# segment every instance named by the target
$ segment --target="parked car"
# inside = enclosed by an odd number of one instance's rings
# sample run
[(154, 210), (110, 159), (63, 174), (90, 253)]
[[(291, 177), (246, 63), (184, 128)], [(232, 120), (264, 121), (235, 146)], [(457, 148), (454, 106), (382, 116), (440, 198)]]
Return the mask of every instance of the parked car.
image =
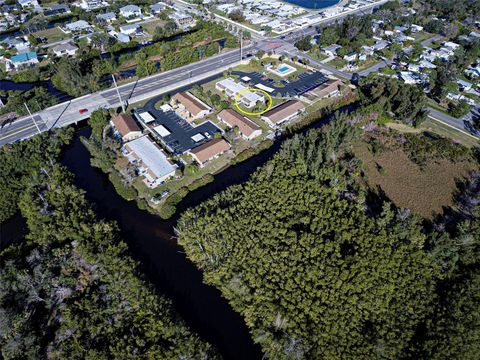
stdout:
[(88, 112), (88, 109), (84, 108), (80, 109), (79, 112), (80, 114), (84, 114), (84, 113)]

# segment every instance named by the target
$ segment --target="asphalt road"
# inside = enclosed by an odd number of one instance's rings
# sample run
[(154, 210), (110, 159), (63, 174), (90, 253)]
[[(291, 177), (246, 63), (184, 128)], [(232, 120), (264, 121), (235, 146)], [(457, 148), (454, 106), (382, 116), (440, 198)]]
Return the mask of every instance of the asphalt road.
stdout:
[[(225, 67), (232, 66), (238, 63), (240, 59), (240, 51), (237, 49), (224, 54), (220, 54), (186, 66), (161, 73), (119, 86), (119, 91), (123, 102), (132, 102), (141, 100), (148, 97), (168, 92), (172, 87), (185, 85), (197, 77), (217, 71), (222, 71)], [(100, 108), (113, 108), (121, 105), (116, 89), (112, 88), (68, 101), (46, 109), (33, 115), (41, 132), (51, 128), (69, 125), (88, 118), (92, 112)], [(0, 128), (0, 146), (30, 137), (39, 132), (30, 116), (25, 116)], [(245, 48), (243, 54), (255, 53), (256, 49), (252, 46)], [(80, 114), (79, 109), (89, 109), (86, 113)]]

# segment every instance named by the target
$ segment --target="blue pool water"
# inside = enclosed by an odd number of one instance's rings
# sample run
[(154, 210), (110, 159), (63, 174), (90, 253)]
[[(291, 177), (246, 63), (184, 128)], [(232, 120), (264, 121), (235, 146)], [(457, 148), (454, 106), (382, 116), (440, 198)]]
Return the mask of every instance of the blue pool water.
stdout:
[(306, 8), (311, 9), (320, 9), (334, 5), (340, 2), (340, 0), (283, 0), (286, 2)]
[(276, 70), (279, 72), (282, 73), (289, 71), (290, 68), (286, 66), (284, 66)]

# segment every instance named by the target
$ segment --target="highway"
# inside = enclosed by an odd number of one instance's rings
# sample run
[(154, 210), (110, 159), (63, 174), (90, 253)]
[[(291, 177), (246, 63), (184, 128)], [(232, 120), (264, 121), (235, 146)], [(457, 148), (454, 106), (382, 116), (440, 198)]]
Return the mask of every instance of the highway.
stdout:
[[(5, 125), (0, 128), (0, 146), (28, 138), (42, 131), (75, 123), (88, 118), (92, 112), (100, 108), (115, 108), (125, 104), (139, 102), (155, 96), (161, 95), (221, 72), (240, 63), (240, 50), (236, 49), (175, 69), (159, 73), (136, 81), (121, 85), (118, 88), (122, 102), (120, 102), (116, 89), (112, 88), (80, 97), (54, 106), (33, 114), (33, 117), (25, 116)], [(296, 56), (309, 60), (310, 66), (350, 81), (353, 74), (339, 70), (334, 67), (313, 58), (295, 48), (293, 44), (298, 38), (317, 33), (316, 27), (309, 27), (290, 32), (286, 35), (279, 36), (272, 38), (254, 37), (259, 41), (242, 49), (244, 57), (256, 53), (259, 49), (267, 51), (272, 48), (278, 53), (291, 57)], [(469, 133), (468, 122), (454, 118), (429, 107), (429, 117)], [(327, 25), (349, 15), (357, 13), (362, 13), (367, 9), (359, 9), (345, 13), (332, 18), (322, 20), (316, 25)], [(376, 72), (381, 68), (391, 64), (391, 60), (386, 60), (359, 72), (359, 76), (365, 76), (372, 72)], [(381, 4), (377, 3), (368, 7), (370, 9)], [(80, 109), (88, 109), (85, 113), (80, 113)]]
[[(0, 146), (19, 140), (25, 139), (36, 134), (38, 130), (43, 131), (56, 127), (60, 127), (79, 122), (89, 117), (92, 112), (100, 108), (113, 108), (121, 106), (116, 89), (113, 88), (91, 94), (62, 103), (33, 114), (33, 119), (29, 116), (22, 117), (0, 128)], [(240, 63), (240, 49), (227, 52), (175, 69), (159, 73), (118, 87), (123, 102), (128, 103), (138, 102), (154, 96), (163, 94), (190, 83), (223, 71)], [(243, 49), (243, 56), (254, 53), (258, 50), (251, 45)], [(86, 113), (81, 114), (79, 109), (88, 109)]]

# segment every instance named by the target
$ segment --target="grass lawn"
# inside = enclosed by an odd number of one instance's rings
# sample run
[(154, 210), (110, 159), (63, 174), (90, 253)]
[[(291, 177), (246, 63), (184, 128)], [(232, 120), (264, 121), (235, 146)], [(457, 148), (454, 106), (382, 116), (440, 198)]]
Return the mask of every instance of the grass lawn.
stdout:
[(382, 61), (382, 60), (375, 57), (368, 57), (365, 61), (361, 62), (358, 64), (358, 68), (356, 71), (356, 72), (364, 70)]
[(433, 34), (424, 31), (420, 31), (418, 32), (411, 35), (411, 36), (415, 38), (415, 42), (417, 42), (419, 43), (430, 38), (434, 36)]
[(453, 194), (456, 189), (456, 180), (462, 180), (474, 168), (473, 164), (465, 162), (454, 163), (444, 159), (438, 160), (433, 160), (423, 169), (411, 161), (401, 149), (384, 151), (376, 155), (371, 152), (365, 142), (355, 144), (354, 149), (356, 156), (360, 158), (365, 166), (369, 185), (374, 188), (380, 188), (397, 206), (411, 209), (415, 213), (427, 218), (432, 218), (443, 211), (443, 207), (453, 206)]
[(330, 65), (340, 70), (348, 64), (348, 62), (341, 58), (337, 57), (327, 63)]
[(322, 61), (328, 58), (329, 57), (325, 54), (320, 52), (314, 52), (310, 51), (309, 50), (308, 55), (315, 59), (319, 61)]
[[(195, 173), (186, 175), (178, 180), (169, 180), (163, 185), (158, 186), (153, 189), (148, 188), (143, 182), (143, 177), (136, 178), (133, 184), (139, 194), (139, 197), (149, 200), (155, 195), (159, 194), (165, 190), (172, 194), (182, 187), (187, 186), (196, 180), (207, 174), (214, 174), (225, 168), (230, 162), (232, 154), (224, 154), (217, 159), (210, 161), (204, 168), (199, 168)], [(163, 203), (156, 205), (151, 204), (153, 208), (157, 209), (161, 207)]]
[(421, 124), (420, 129), (430, 131), (442, 136), (449, 138), (468, 147), (479, 146), (479, 141), (474, 138), (463, 133), (444, 124), (429, 118), (425, 122)]
[(67, 39), (71, 38), (70, 34), (66, 34), (61, 30), (57, 27), (54, 27), (54, 28), (43, 30), (33, 33), (33, 34), (36, 38), (40, 37), (44, 37), (48, 40), (47, 41), (48, 44)]
[(141, 24), (143, 30), (148, 33), (152, 36), (154, 36), (156, 27), (163, 27), (166, 23), (166, 21), (159, 19), (152, 21)]

